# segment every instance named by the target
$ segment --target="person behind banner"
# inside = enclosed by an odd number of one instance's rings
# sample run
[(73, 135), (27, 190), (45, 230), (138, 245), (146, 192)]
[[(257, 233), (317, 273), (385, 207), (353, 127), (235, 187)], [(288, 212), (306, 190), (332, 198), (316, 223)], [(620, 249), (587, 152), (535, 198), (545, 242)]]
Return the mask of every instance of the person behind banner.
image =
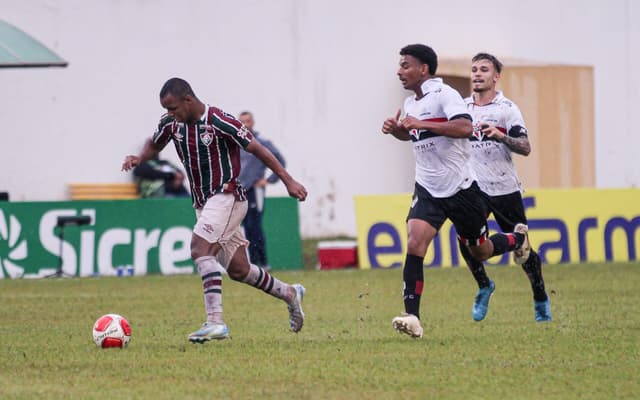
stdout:
[(469, 162), (470, 141), (468, 140), (472, 133), (472, 119), (460, 94), (435, 76), (438, 63), (436, 53), (431, 47), (421, 44), (412, 44), (401, 49), (399, 67), (397, 75), (404, 89), (414, 92), (404, 101), (403, 112), (399, 109), (394, 117), (388, 118), (383, 123), (382, 132), (402, 141), (411, 141), (416, 161), (415, 176), (415, 188), (407, 219), (407, 252), (403, 272), (403, 292), (405, 313), (392, 319), (392, 325), (397, 331), (415, 337), (422, 337), (423, 331), (420, 319), (420, 301), (424, 284), (424, 260), (428, 247), (446, 219), (450, 219), (455, 227), (459, 238), (468, 248), (473, 257), (481, 261), (511, 251), (527, 253), (529, 249), (526, 225), (518, 224), (513, 233), (498, 233), (489, 237), (487, 224), (488, 206), (482, 196)]
[(140, 155), (126, 155), (121, 169), (127, 171), (147, 160), (153, 159), (169, 142), (173, 143), (184, 166), (190, 183), (192, 197), (197, 219), (191, 239), (191, 255), (200, 274), (202, 281), (207, 319), (199, 330), (189, 334), (188, 340), (195, 343), (229, 338), (229, 330), (223, 319), (222, 306), (222, 276), (225, 269), (231, 279), (243, 282), (284, 301), (288, 305), (290, 331), (298, 332), (303, 328), (304, 318), (302, 304), (305, 288), (299, 284), (290, 285), (277, 279), (261, 268), (249, 263), (246, 250), (247, 242), (240, 229), (240, 224), (247, 211), (246, 193), (237, 180), (240, 170), (240, 149), (251, 152), (270, 168), (283, 182), (290, 196), (304, 202), (308, 190), (291, 176), (271, 152), (254, 139), (252, 133), (236, 118), (218, 108), (207, 105), (197, 98), (188, 82), (179, 78), (172, 78), (165, 83), (160, 92), (160, 104), (168, 111), (161, 118), (155, 133), (146, 143)]
[[(265, 179), (266, 166), (263, 162), (251, 153), (242, 151), (240, 159), (242, 168), (238, 180), (247, 191), (248, 209), (247, 214), (242, 223), (245, 230), (246, 236), (250, 243), (249, 248), (250, 262), (270, 271), (266, 248), (266, 239), (263, 227), (264, 204), (267, 184), (276, 183), (279, 179), (277, 175), (272, 173)], [(282, 165), (286, 167), (285, 159), (273, 143), (263, 137), (254, 129), (255, 121), (251, 112), (245, 111), (240, 113), (238, 118), (253, 135), (254, 139), (270, 150)]]
[(141, 198), (164, 198), (191, 197), (184, 185), (185, 176), (180, 169), (168, 161), (155, 157), (136, 166), (133, 170), (133, 174), (136, 180)]

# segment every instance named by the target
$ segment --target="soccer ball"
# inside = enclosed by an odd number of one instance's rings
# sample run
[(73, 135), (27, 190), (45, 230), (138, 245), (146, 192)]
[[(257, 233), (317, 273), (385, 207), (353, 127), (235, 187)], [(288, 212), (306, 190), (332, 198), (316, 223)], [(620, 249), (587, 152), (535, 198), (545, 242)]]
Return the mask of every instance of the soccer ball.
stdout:
[(93, 327), (93, 338), (96, 345), (101, 348), (125, 348), (131, 339), (131, 328), (129, 322), (123, 317), (117, 314), (107, 314), (100, 317), (95, 323)]

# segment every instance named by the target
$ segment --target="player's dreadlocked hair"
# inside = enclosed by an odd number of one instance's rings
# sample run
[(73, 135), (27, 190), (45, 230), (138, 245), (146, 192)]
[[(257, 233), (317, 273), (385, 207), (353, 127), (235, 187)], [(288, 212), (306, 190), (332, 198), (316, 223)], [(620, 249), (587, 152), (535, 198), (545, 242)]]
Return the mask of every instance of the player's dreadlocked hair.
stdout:
[(400, 55), (409, 55), (415, 58), (424, 64), (427, 64), (429, 67), (429, 71), (430, 75), (435, 75), (437, 68), (438, 63), (437, 56), (435, 52), (431, 47), (421, 44), (412, 44), (404, 47), (400, 50)]
[(188, 95), (195, 97), (195, 95), (189, 83), (182, 79), (178, 78), (171, 78), (164, 84), (160, 92), (160, 97), (161, 99), (170, 94), (180, 99), (184, 98)]
[(503, 64), (494, 56), (490, 54), (481, 52), (477, 54), (472, 58), (472, 62), (476, 62), (482, 60), (487, 60), (493, 64), (495, 69), (500, 74), (503, 67)]

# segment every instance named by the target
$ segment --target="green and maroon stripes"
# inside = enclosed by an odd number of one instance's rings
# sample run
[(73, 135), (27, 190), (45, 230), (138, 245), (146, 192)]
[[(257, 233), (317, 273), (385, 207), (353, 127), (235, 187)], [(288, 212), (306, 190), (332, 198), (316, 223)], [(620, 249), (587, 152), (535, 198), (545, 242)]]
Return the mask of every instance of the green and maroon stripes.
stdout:
[(222, 277), (221, 272), (215, 271), (202, 276), (203, 287), (205, 295), (211, 293), (215, 293), (222, 294)]
[(240, 171), (240, 148), (248, 146), (253, 137), (249, 130), (239, 121), (232, 116), (215, 107), (209, 107), (204, 118), (193, 124), (178, 123), (166, 114), (162, 117), (157, 130), (152, 139), (160, 148), (164, 148), (169, 140), (173, 140), (177, 153), (185, 168), (190, 184), (194, 207), (199, 208), (203, 206), (208, 198), (224, 190), (225, 183), (236, 190), (238, 198), (243, 198), (243, 193), (237, 181)]
[(259, 275), (257, 280), (254, 285), (255, 287), (260, 289), (270, 294), (273, 288), (274, 280), (269, 273), (262, 268), (257, 267), (259, 268)]

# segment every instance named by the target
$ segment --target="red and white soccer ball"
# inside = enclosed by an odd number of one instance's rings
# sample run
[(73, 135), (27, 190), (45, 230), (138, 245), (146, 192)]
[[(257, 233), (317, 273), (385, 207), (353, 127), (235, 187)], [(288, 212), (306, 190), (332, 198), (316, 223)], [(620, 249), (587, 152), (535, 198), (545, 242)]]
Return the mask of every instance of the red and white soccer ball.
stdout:
[(106, 314), (97, 319), (93, 327), (93, 338), (96, 345), (102, 348), (125, 348), (131, 339), (131, 328), (129, 322), (123, 317), (117, 314)]

